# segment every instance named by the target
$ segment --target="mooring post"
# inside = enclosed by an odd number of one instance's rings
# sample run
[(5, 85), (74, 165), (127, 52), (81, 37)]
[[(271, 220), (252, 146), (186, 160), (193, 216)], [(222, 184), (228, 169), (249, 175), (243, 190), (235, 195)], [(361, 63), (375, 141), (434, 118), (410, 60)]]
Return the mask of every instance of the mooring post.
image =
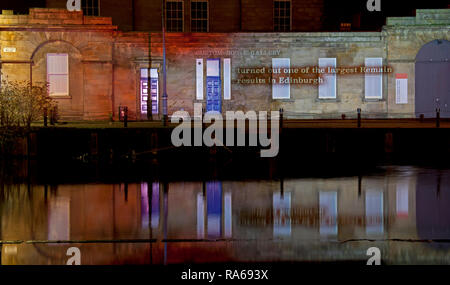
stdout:
[(128, 126), (128, 108), (126, 105), (124, 108), (124, 128), (127, 128)]
[(436, 127), (439, 128), (440, 126), (440, 108), (436, 108)]
[(47, 121), (48, 117), (47, 112), (47, 108), (44, 108), (43, 114), (44, 126), (45, 127), (49, 126), (48, 125)]
[(362, 191), (362, 176), (360, 175), (358, 175), (358, 197), (361, 197)]
[(360, 128), (361, 126), (361, 108), (358, 108), (357, 111), (357, 127)]
[(54, 110), (52, 107), (50, 110), (50, 115), (49, 113), (50, 117), (50, 125), (54, 126), (55, 125), (54, 116)]
[(283, 112), (284, 112), (283, 108), (280, 108), (280, 112), (279, 123), (280, 133), (283, 128)]

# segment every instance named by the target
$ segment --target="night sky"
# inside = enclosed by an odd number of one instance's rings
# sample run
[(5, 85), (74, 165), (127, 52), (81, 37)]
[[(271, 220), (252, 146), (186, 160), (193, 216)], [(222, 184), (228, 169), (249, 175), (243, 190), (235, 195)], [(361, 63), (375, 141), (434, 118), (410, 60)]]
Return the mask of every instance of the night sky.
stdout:
[[(325, 7), (324, 8), (323, 31), (332, 31), (339, 30), (339, 26), (341, 22), (347, 22), (352, 23), (352, 30), (380, 30), (384, 24), (387, 16), (414, 16), (416, 9), (449, 8), (450, 0), (381, 0), (381, 12), (371, 12), (367, 11), (366, 6), (367, 0), (324, 0)], [(14, 10), (16, 14), (26, 14), (31, 7), (45, 7), (45, 0), (0, 0), (0, 9), (7, 9)]]

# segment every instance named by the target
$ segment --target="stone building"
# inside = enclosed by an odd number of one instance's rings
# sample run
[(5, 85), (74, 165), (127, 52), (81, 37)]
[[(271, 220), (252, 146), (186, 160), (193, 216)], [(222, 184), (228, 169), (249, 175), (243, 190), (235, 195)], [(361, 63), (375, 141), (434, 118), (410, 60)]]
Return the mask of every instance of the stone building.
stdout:
[[(450, 9), (436, 10), (418, 10), (415, 17), (389, 18), (381, 32), (297, 32), (294, 19), (290, 28), (295, 32), (276, 32), (252, 21), (249, 15), (244, 22), (225, 19), (209, 24), (210, 32), (192, 32), (191, 21), (183, 20), (182, 31), (166, 33), (168, 114), (181, 110), (193, 113), (194, 103), (201, 103), (207, 111), (249, 110), (264, 111), (284, 109), (289, 118), (318, 118), (339, 117), (343, 114), (353, 115), (359, 107), (366, 116), (379, 117), (414, 117), (420, 114), (430, 117), (434, 116), (436, 107), (440, 108), (442, 117), (450, 117), (449, 69), (450, 37)], [(163, 64), (162, 36), (159, 30), (161, 21), (158, 14), (133, 24), (116, 22), (125, 32), (112, 23), (122, 16), (109, 17), (87, 16), (80, 12), (70, 12), (65, 9), (47, 8), (30, 9), (29, 15), (0, 15), (1, 74), (4, 80), (31, 80), (35, 82), (50, 82), (50, 94), (58, 103), (60, 116), (66, 120), (118, 118), (119, 106), (127, 106), (132, 119), (147, 119), (149, 111), (155, 120), (162, 116)], [(380, 74), (324, 75), (325, 84), (299, 84), (295, 82), (272, 85), (273, 76), (266, 71), (278, 68), (299, 68), (308, 67), (358, 67), (389, 66), (393, 72)], [(255, 72), (265, 67), (265, 82), (256, 82), (259, 76)], [(232, 32), (239, 22), (247, 32)], [(253, 72), (250, 78), (244, 78), (244, 71)], [(175, 20), (166, 26), (179, 27)], [(211, 1), (211, 5), (217, 5), (225, 1)], [(139, 31), (148, 29), (154, 32)]]

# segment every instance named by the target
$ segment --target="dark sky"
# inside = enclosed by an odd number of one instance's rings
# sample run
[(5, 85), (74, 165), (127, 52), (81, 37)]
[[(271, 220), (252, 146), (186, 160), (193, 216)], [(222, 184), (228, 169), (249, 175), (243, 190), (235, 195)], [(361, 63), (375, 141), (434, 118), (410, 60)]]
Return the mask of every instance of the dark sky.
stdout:
[(26, 14), (28, 13), (28, 9), (34, 7), (45, 7), (45, 0), (0, 0), (0, 9), (3, 10), (14, 10), (16, 13), (21, 14)]
[[(381, 12), (368, 12), (366, 6), (367, 0), (324, 0), (325, 7), (324, 9), (323, 30), (338, 30), (341, 22), (348, 22), (352, 23), (352, 28), (356, 30), (379, 30), (385, 22), (386, 16), (414, 16), (415, 9), (448, 8), (450, 4), (450, 0), (381, 0)], [(45, 0), (0, 0), (0, 9), (7, 9), (14, 10), (18, 13), (25, 15), (30, 7), (45, 7)], [(159, 0), (147, 0), (150, 1), (161, 1)]]
[(428, 9), (449, 8), (450, 0), (381, 0), (381, 12), (369, 12), (366, 7), (367, 5), (367, 0), (347, 0), (343, 1), (339, 0), (324, 0), (325, 8), (324, 30), (334, 30), (338, 29), (341, 22), (350, 22), (355, 29), (354, 24), (357, 20), (359, 14), (360, 16), (360, 30), (379, 30), (385, 23), (386, 17), (393, 16), (415, 16), (415, 9)]

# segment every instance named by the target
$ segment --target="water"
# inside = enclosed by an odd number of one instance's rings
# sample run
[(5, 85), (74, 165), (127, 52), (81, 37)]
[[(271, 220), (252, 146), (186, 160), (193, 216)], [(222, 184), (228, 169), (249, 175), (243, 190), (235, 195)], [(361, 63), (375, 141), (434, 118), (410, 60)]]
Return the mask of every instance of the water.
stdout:
[(365, 264), (368, 258), (367, 248), (379, 247), (383, 264), (450, 264), (450, 170), (407, 166), (387, 166), (371, 175), (321, 178), (291, 178), (283, 180), (213, 181), (176, 181), (164, 183), (149, 180), (138, 183), (97, 184), (93, 183), (48, 185), (3, 184), (0, 197), (0, 220), (1, 264), (43, 264), (64, 265), (69, 258), (66, 253), (69, 247), (78, 247), (81, 252), (81, 263), (85, 265), (100, 264), (157, 264), (255, 262), (355, 262)]

